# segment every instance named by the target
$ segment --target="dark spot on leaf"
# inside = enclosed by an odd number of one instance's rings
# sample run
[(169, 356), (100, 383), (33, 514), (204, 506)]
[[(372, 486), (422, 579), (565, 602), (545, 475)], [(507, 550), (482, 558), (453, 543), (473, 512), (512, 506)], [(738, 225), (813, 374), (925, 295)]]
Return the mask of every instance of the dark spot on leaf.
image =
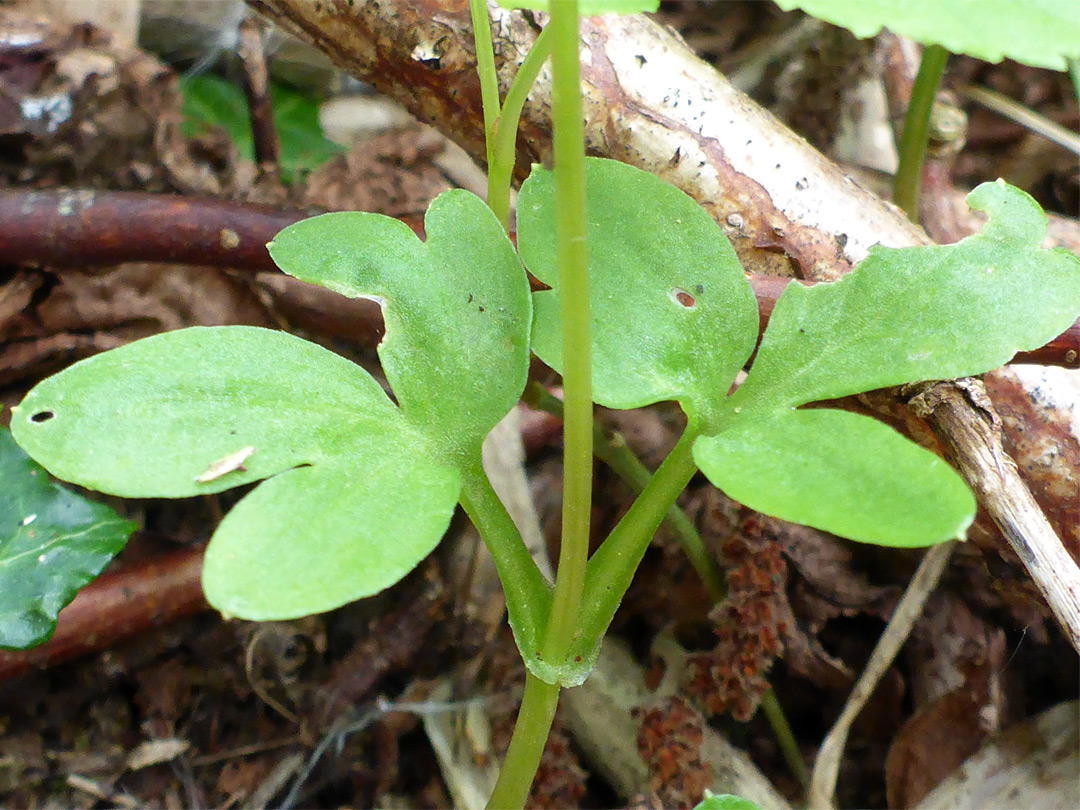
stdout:
[(670, 295), (673, 301), (688, 309), (696, 307), (696, 300), (693, 295), (681, 288), (676, 287), (671, 290)]
[(644, 66), (647, 62), (647, 58), (643, 55), (639, 54), (634, 57), (638, 61), (639, 67)]
[(55, 414), (54, 412), (48, 410), (44, 411), (41, 411), (34, 414), (30, 417), (31, 421), (35, 423), (44, 423), (54, 418)]
[(799, 328), (798, 332), (802, 334), (805, 333), (805, 329), (803, 328)]
[(473, 294), (469, 294), (468, 296), (467, 303), (472, 303), (472, 302), (474, 298)]
[(700, 295), (704, 293), (704, 285), (700, 284), (696, 285), (695, 286), (695, 293), (699, 295)]
[(483, 311), (484, 313), (485, 309), (483, 306), (479, 306), (478, 309), (478, 311), (482, 313)]
[(574, 659), (575, 663), (581, 663), (582, 661), (582, 656), (580, 655), (576, 655)]

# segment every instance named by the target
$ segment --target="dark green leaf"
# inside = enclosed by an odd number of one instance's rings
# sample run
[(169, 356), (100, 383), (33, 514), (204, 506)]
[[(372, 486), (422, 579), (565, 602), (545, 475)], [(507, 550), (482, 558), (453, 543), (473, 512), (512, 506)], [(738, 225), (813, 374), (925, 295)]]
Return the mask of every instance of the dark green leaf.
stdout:
[(387, 334), (378, 348), (383, 369), (407, 420), (450, 451), (475, 454), (490, 429), (513, 407), (525, 385), (528, 367), (531, 308), (528, 280), (509, 239), (488, 207), (477, 196), (457, 189), (440, 195), (430, 206), (425, 220), (426, 242), (422, 242), (401, 222), (381, 215), (355, 212), (328, 214), (300, 222), (281, 232), (269, 246), (272, 257), (285, 272), (352, 297), (372, 297), (382, 303)]
[(94, 579), (123, 547), (136, 524), (122, 519), (110, 508), (78, 496), (50, 480), (45, 470), (31, 460), (16, 444), (8, 431), (0, 428), (0, 489), (4, 494), (0, 501), (0, 648), (25, 649), (42, 643), (52, 636), (60, 610), (74, 598), (78, 590)]
[[(298, 173), (315, 169), (346, 149), (325, 137), (318, 119), (318, 104), (307, 95), (280, 83), (272, 83), (271, 96), (274, 122), (280, 143), (282, 178), (291, 183)], [(212, 75), (201, 75), (182, 79), (181, 86), (184, 98), (185, 132), (194, 136), (202, 126), (215, 125), (225, 129), (241, 155), (250, 160), (254, 159), (254, 148), (247, 100), (241, 88), (234, 83)]]
[(954, 245), (899, 249), (875, 247), (857, 268), (838, 282), (808, 287), (790, 284), (777, 303), (748, 379), (729, 401), (729, 406), (750, 409), (788, 407), (914, 381), (955, 378), (983, 373), (1006, 363), (1016, 352), (1038, 348), (1065, 330), (1080, 314), (1080, 260), (1063, 249), (1043, 250), (1038, 247), (1046, 232), (1046, 218), (1037, 204), (1025, 193), (1000, 181), (979, 186), (967, 197), (971, 207), (990, 214), (983, 231)]
[[(722, 401), (732, 381), (753, 350), (758, 324), (756, 301), (732, 246), (715, 222), (687, 195), (653, 175), (615, 161), (590, 158), (586, 164), (587, 233), (593, 327), (593, 378), (595, 402), (608, 407), (629, 409), (664, 400), (678, 400), (688, 413), (706, 415)], [(521, 256), (532, 273), (554, 289), (534, 294), (535, 317), (533, 351), (556, 370), (562, 369), (553, 173), (536, 166), (521, 190), (518, 207), (518, 234)]]
[(973, 519), (976, 502), (964, 482), (943, 460), (870, 417), (836, 410), (815, 409), (773, 412), (755, 412), (734, 415), (717, 435), (698, 438), (694, 448), (694, 460), (709, 479), (733, 499), (767, 515), (825, 530), (844, 537), (886, 546), (921, 547), (962, 536)]

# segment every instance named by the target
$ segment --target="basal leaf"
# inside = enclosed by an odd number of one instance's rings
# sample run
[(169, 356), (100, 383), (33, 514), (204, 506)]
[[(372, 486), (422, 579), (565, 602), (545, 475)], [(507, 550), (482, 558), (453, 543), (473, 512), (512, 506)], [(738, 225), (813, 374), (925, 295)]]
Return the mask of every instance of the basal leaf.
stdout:
[(790, 284), (777, 303), (748, 379), (729, 400), (730, 407), (761, 408), (788, 407), (914, 381), (955, 378), (983, 373), (1007, 363), (1016, 352), (1038, 348), (1065, 330), (1080, 314), (1080, 260), (1063, 249), (1045, 250), (1038, 248), (1046, 230), (1045, 214), (1027, 194), (1000, 181), (979, 186), (967, 197), (971, 207), (990, 214), (983, 231), (954, 245), (898, 249), (875, 247), (853, 272), (836, 282), (808, 287)]
[[(579, 0), (579, 14), (585, 17), (603, 14), (632, 14), (642, 12), (656, 12), (659, 6), (659, 0)], [(526, 9), (537, 11), (548, 12), (550, 0), (497, 0), (500, 6), (507, 9)]]
[(0, 429), (0, 518), (0, 648), (25, 649), (42, 643), (52, 636), (60, 610), (74, 598), (80, 588), (91, 582), (123, 547), (135, 527), (134, 523), (121, 518), (110, 508), (77, 495), (50, 480), (44, 469), (34, 462), (16, 445), (9, 431)]
[(973, 519), (976, 501), (961, 478), (939, 457), (902, 437), (899, 433), (869, 417), (831, 409), (736, 414), (717, 435), (698, 438), (694, 446), (694, 460), (711, 481), (733, 499), (767, 515), (813, 527), (859, 541), (898, 547), (921, 547), (962, 536)]
[(399, 581), (435, 548), (446, 529), (457, 502), (459, 483), (457, 472), (439, 464), (413, 446), (390, 446), (381, 440), (350, 459), (348, 464), (324, 464), (291, 470), (262, 483), (231, 510), (218, 528), (206, 553), (203, 583), (209, 602), (224, 613), (254, 620), (290, 619), (328, 610), (379, 592)]
[[(678, 400), (689, 413), (707, 414), (721, 399), (754, 348), (758, 323), (756, 301), (732, 246), (715, 222), (686, 194), (649, 173), (615, 161), (590, 158), (586, 163), (587, 239), (593, 325), (593, 381), (595, 402), (611, 408), (633, 408), (664, 400)], [(554, 289), (534, 294), (535, 320), (532, 350), (555, 369), (562, 369), (553, 173), (536, 166), (520, 192), (518, 207), (519, 252), (532, 274)]]
[(423, 243), (401, 222), (381, 215), (364, 213), (332, 213), (306, 220), (283, 230), (269, 246), (272, 257), (286, 273), (352, 297), (376, 298), (382, 305), (387, 332), (379, 348), (383, 369), (405, 416), (411, 423), (452, 451), (476, 452), (487, 433), (513, 407), (525, 385), (528, 366), (531, 307), (527, 278), (510, 242), (493, 214), (477, 196), (457, 189), (440, 195), (430, 206), (425, 221), (427, 240)]
[(784, 11), (799, 8), (814, 16), (849, 29), (858, 37), (874, 37), (882, 27), (927, 44), (938, 44), (955, 53), (962, 53), (992, 62), (1008, 58), (1035, 66), (1064, 70), (1066, 57), (1080, 57), (1080, 5), (1073, 0), (775, 0)]
[(441, 538), (456, 505), (459, 479), (456, 470), (439, 463), (430, 443), (412, 428), (374, 379), (360, 367), (320, 347), (282, 332), (240, 326), (178, 330), (140, 341), (80, 362), (36, 386), (13, 413), (12, 428), (17, 441), (56, 475), (85, 486), (125, 497), (180, 497), (219, 491), (268, 477), (231, 512), (208, 547), (205, 574), (208, 599), (226, 613), (252, 619), (293, 617), (331, 609), (394, 583), (424, 558)]

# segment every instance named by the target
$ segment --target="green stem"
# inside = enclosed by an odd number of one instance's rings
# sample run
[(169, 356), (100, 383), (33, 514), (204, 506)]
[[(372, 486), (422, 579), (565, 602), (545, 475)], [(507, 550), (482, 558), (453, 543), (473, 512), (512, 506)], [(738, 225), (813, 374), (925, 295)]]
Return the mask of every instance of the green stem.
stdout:
[(615, 528), (589, 561), (585, 586), (585, 597), (579, 622), (580, 638), (575, 640), (575, 648), (584, 656), (589, 655), (600, 642), (630, 584), (644, 554), (662, 519), (697, 471), (691, 449), (701, 430), (692, 423)]
[(558, 686), (547, 684), (527, 672), (525, 690), (509, 746), (492, 795), (487, 804), (488, 810), (516, 810), (524, 807), (544, 750), (557, 705), (560, 690)]
[[(704, 584), (713, 603), (719, 603), (726, 595), (726, 586), (721, 571), (706, 550), (701, 536), (681, 508), (673, 504), (667, 511), (664, 520), (679, 540), (685, 553)], [(602, 460), (636, 491), (641, 492), (647, 487), (652, 477), (645, 466), (625, 443), (613, 441), (599, 423), (594, 423), (594, 448), (596, 456)], [(790, 769), (803, 787), (808, 787), (809, 773), (793, 733), (774, 691), (770, 689), (762, 699), (762, 709), (775, 734), (782, 753)], [(563, 415), (562, 402), (538, 383), (531, 382), (522, 398), (530, 407), (543, 410), (559, 418)]]
[(490, 166), (492, 157), (496, 124), (500, 110), (500, 106), (497, 75), (495, 66), (493, 46), (487, 9), (486, 0), (470, 0), (470, 9), (477, 63), (477, 70), (481, 87), (481, 99), (483, 110), (487, 159)]
[(552, 30), (552, 110), (556, 219), (565, 402), (564, 439), (564, 487), (561, 546), (552, 609), (542, 648), (545, 660), (554, 663), (564, 660), (578, 623), (588, 558), (592, 487), (592, 413), (590, 307), (586, 255), (583, 112), (580, 83), (578, 0), (562, 0), (551, 4), (549, 26)]
[(523, 61), (506, 94), (501, 112), (495, 125), (494, 146), (489, 150), (488, 173), (488, 204), (508, 230), (509, 226), (510, 193), (513, 171), (516, 164), (516, 147), (519, 121), (523, 107), (545, 61), (551, 53), (553, 36), (550, 25), (541, 32)]
[(760, 707), (772, 728), (777, 740), (786, 763), (804, 790), (810, 786), (810, 775), (794, 734), (773, 689), (770, 688), (761, 699)]
[(948, 57), (948, 51), (939, 45), (928, 45), (924, 49), (905, 118), (905, 122), (899, 150), (899, 163), (895, 179), (894, 192), (894, 202), (904, 210), (912, 221), (918, 222), (918, 204), (923, 163), (927, 144), (929, 120), (938, 88)]
[[(726, 587), (722, 572), (706, 549), (703, 541), (695, 526), (682, 509), (672, 504), (664, 518), (664, 522), (676, 537), (695, 571), (703, 583), (712, 602), (720, 602), (726, 596)], [(636, 493), (643, 491), (653, 476), (622, 438), (610, 435), (598, 422), (594, 421), (593, 434), (594, 454), (612, 469)], [(531, 382), (523, 395), (523, 400), (531, 407), (545, 411), (559, 418), (563, 419), (563, 403), (539, 383)]]
[(491, 485), (479, 462), (463, 470), (460, 502), (492, 555), (506, 598), (509, 619), (521, 650), (536, 649), (540, 642), (540, 635), (551, 607), (551, 588), (530, 555), (517, 527)]

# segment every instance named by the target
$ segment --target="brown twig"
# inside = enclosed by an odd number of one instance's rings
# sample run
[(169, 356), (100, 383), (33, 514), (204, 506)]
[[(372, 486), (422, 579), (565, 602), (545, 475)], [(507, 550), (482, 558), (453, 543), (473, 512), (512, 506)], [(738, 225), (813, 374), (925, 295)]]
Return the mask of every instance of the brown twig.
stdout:
[(0, 651), (0, 681), (21, 674), (35, 668), (47, 667), (104, 649), (137, 636), (153, 627), (164, 625), (208, 608), (201, 586), (202, 548), (191, 548), (167, 554), (146, 562), (103, 575), (86, 587), (60, 614), (55, 633), (46, 644), (24, 651)]
[[(38, 264), (61, 268), (115, 264), (132, 261), (196, 264), (256, 272), (277, 270), (264, 247), (280, 230), (308, 216), (309, 212), (206, 199), (126, 192), (58, 191), (1, 191), (0, 196), (0, 260), (16, 264)], [(1042, 348), (1017, 355), (1015, 361), (1072, 367), (1080, 367), (1080, 321)], [(792, 279), (765, 275), (748, 275), (759, 305), (761, 331), (766, 327), (777, 299)], [(357, 330), (356, 315), (366, 322), (378, 320), (377, 308), (362, 303), (362, 312), (350, 310), (348, 322), (340, 325), (351, 335), (364, 334), (365, 342), (379, 340), (382, 331), (375, 327)], [(422, 222), (410, 219), (405, 220), (417, 233), (422, 233)], [(323, 324), (335, 335), (334, 322)], [(318, 318), (311, 327), (319, 329)]]
[(7, 264), (33, 263), (58, 267), (101, 266), (136, 261), (194, 264), (256, 271), (274, 268), (265, 246), (281, 229), (310, 215), (306, 212), (209, 199), (129, 192), (51, 191), (0, 191), (0, 260)]
[(240, 23), (238, 34), (239, 38), (237, 52), (244, 69), (244, 79), (243, 84), (248, 103), (256, 164), (265, 171), (280, 171), (280, 144), (273, 116), (269, 78), (259, 20), (248, 18)]

